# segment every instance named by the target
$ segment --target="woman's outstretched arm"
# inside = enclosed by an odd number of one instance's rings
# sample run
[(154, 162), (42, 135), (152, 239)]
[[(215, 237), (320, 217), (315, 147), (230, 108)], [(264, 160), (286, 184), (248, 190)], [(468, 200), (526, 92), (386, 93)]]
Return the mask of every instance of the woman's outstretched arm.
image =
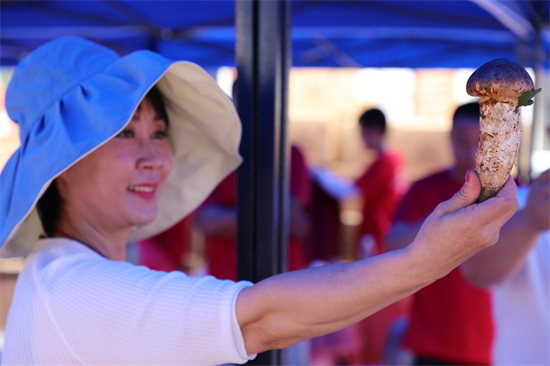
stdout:
[(354, 263), (321, 267), (276, 275), (241, 291), (237, 299), (236, 312), (243, 335), (247, 352), (251, 354), (271, 349), (283, 348), (307, 339), (329, 333), (348, 326), (405, 297), (444, 276), (468, 258), (497, 241), (500, 228), (518, 209), (516, 194), (517, 188), (511, 177), (497, 197), (480, 204), (474, 204), (480, 192), (480, 183), (476, 174), (470, 170), (467, 175), (467, 182), (453, 198), (440, 204), (426, 220), (413, 242), (406, 248)]

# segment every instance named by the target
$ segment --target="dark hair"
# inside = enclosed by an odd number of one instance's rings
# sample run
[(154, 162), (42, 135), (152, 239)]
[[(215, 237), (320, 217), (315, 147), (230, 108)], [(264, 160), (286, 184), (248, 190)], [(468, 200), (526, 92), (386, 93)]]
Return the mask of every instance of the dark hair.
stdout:
[[(37, 209), (45, 234), (49, 237), (55, 236), (61, 216), (63, 201), (56, 184), (55, 180), (54, 180), (37, 203)], [(168, 126), (168, 118), (162, 94), (155, 85), (148, 93), (146, 96), (150, 101), (155, 110), (166, 123)]]
[(453, 126), (456, 124), (457, 120), (462, 118), (467, 119), (479, 121), (480, 111), (479, 102), (472, 102), (460, 106), (457, 108), (453, 116)]
[(167, 114), (163, 97), (161, 93), (158, 89), (157, 86), (152, 87), (146, 96), (150, 101), (154, 109), (159, 115), (159, 116), (165, 120), (167, 127), (169, 122)]
[(37, 211), (43, 227), (46, 236), (50, 237), (54, 237), (58, 226), (58, 222), (61, 216), (62, 205), (63, 201), (59, 193), (55, 179), (37, 203)]
[(384, 134), (386, 130), (386, 120), (385, 116), (381, 110), (374, 108), (364, 112), (359, 119), (359, 123), (362, 130), (369, 128), (376, 128)]

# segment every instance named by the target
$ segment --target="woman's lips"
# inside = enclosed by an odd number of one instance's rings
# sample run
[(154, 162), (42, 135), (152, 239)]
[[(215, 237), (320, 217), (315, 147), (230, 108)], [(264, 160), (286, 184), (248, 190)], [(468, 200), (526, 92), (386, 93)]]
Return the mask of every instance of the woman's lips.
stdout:
[(141, 184), (137, 185), (129, 185), (127, 189), (129, 192), (139, 197), (146, 199), (151, 199), (155, 197), (155, 193), (157, 184)]

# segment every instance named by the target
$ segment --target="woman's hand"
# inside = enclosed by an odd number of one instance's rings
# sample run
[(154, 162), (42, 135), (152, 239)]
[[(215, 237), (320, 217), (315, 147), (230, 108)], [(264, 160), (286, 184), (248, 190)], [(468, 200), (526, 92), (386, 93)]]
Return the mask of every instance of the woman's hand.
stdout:
[(412, 255), (422, 259), (422, 265), (433, 270), (426, 273), (429, 277), (433, 276), (440, 278), (478, 252), (496, 243), (499, 237), (500, 228), (512, 217), (519, 207), (516, 197), (517, 187), (511, 175), (497, 196), (479, 204), (475, 204), (480, 192), (481, 187), (479, 179), (476, 173), (468, 170), (465, 184), (451, 199), (438, 205), (432, 214), (426, 219), (414, 241), (407, 249), (410, 249)]
[(474, 204), (480, 194), (480, 182), (474, 171), (468, 171), (465, 184), (457, 194), (449, 200), (440, 204), (426, 220), (413, 243), (406, 248), (349, 264), (333, 265), (280, 274), (264, 280), (253, 286), (242, 290), (236, 301), (236, 315), (242, 331), (247, 352), (251, 354), (271, 349), (287, 347), (298, 342), (342, 329), (417, 291), (423, 287), (442, 277), (472, 255), (496, 242), (500, 228), (514, 213), (518, 207), (516, 196), (517, 187), (511, 177), (497, 196), (479, 204)]

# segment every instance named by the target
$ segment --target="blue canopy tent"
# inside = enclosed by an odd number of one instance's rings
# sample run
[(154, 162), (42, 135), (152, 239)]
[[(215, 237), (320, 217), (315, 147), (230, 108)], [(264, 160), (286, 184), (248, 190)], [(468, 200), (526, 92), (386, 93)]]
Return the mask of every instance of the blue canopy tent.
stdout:
[[(293, 66), (318, 66), (401, 67), (422, 68), (445, 67), (455, 68), (464, 67), (475, 68), (492, 59), (504, 57), (514, 60), (526, 67), (534, 67), (538, 60), (545, 69), (549, 69), (550, 39), (548, 27), (549, 2), (536, 0), (499, 1), (493, 0), (429, 1), (304, 1), (292, 1), (292, 54)], [(54, 38), (65, 35), (79, 35), (113, 47), (123, 54), (139, 49), (151, 49), (170, 58), (191, 60), (206, 68), (234, 65), (235, 53), (235, 1), (8, 1), (1, 1), (0, 24), (0, 65), (15, 65), (30, 50)]]

